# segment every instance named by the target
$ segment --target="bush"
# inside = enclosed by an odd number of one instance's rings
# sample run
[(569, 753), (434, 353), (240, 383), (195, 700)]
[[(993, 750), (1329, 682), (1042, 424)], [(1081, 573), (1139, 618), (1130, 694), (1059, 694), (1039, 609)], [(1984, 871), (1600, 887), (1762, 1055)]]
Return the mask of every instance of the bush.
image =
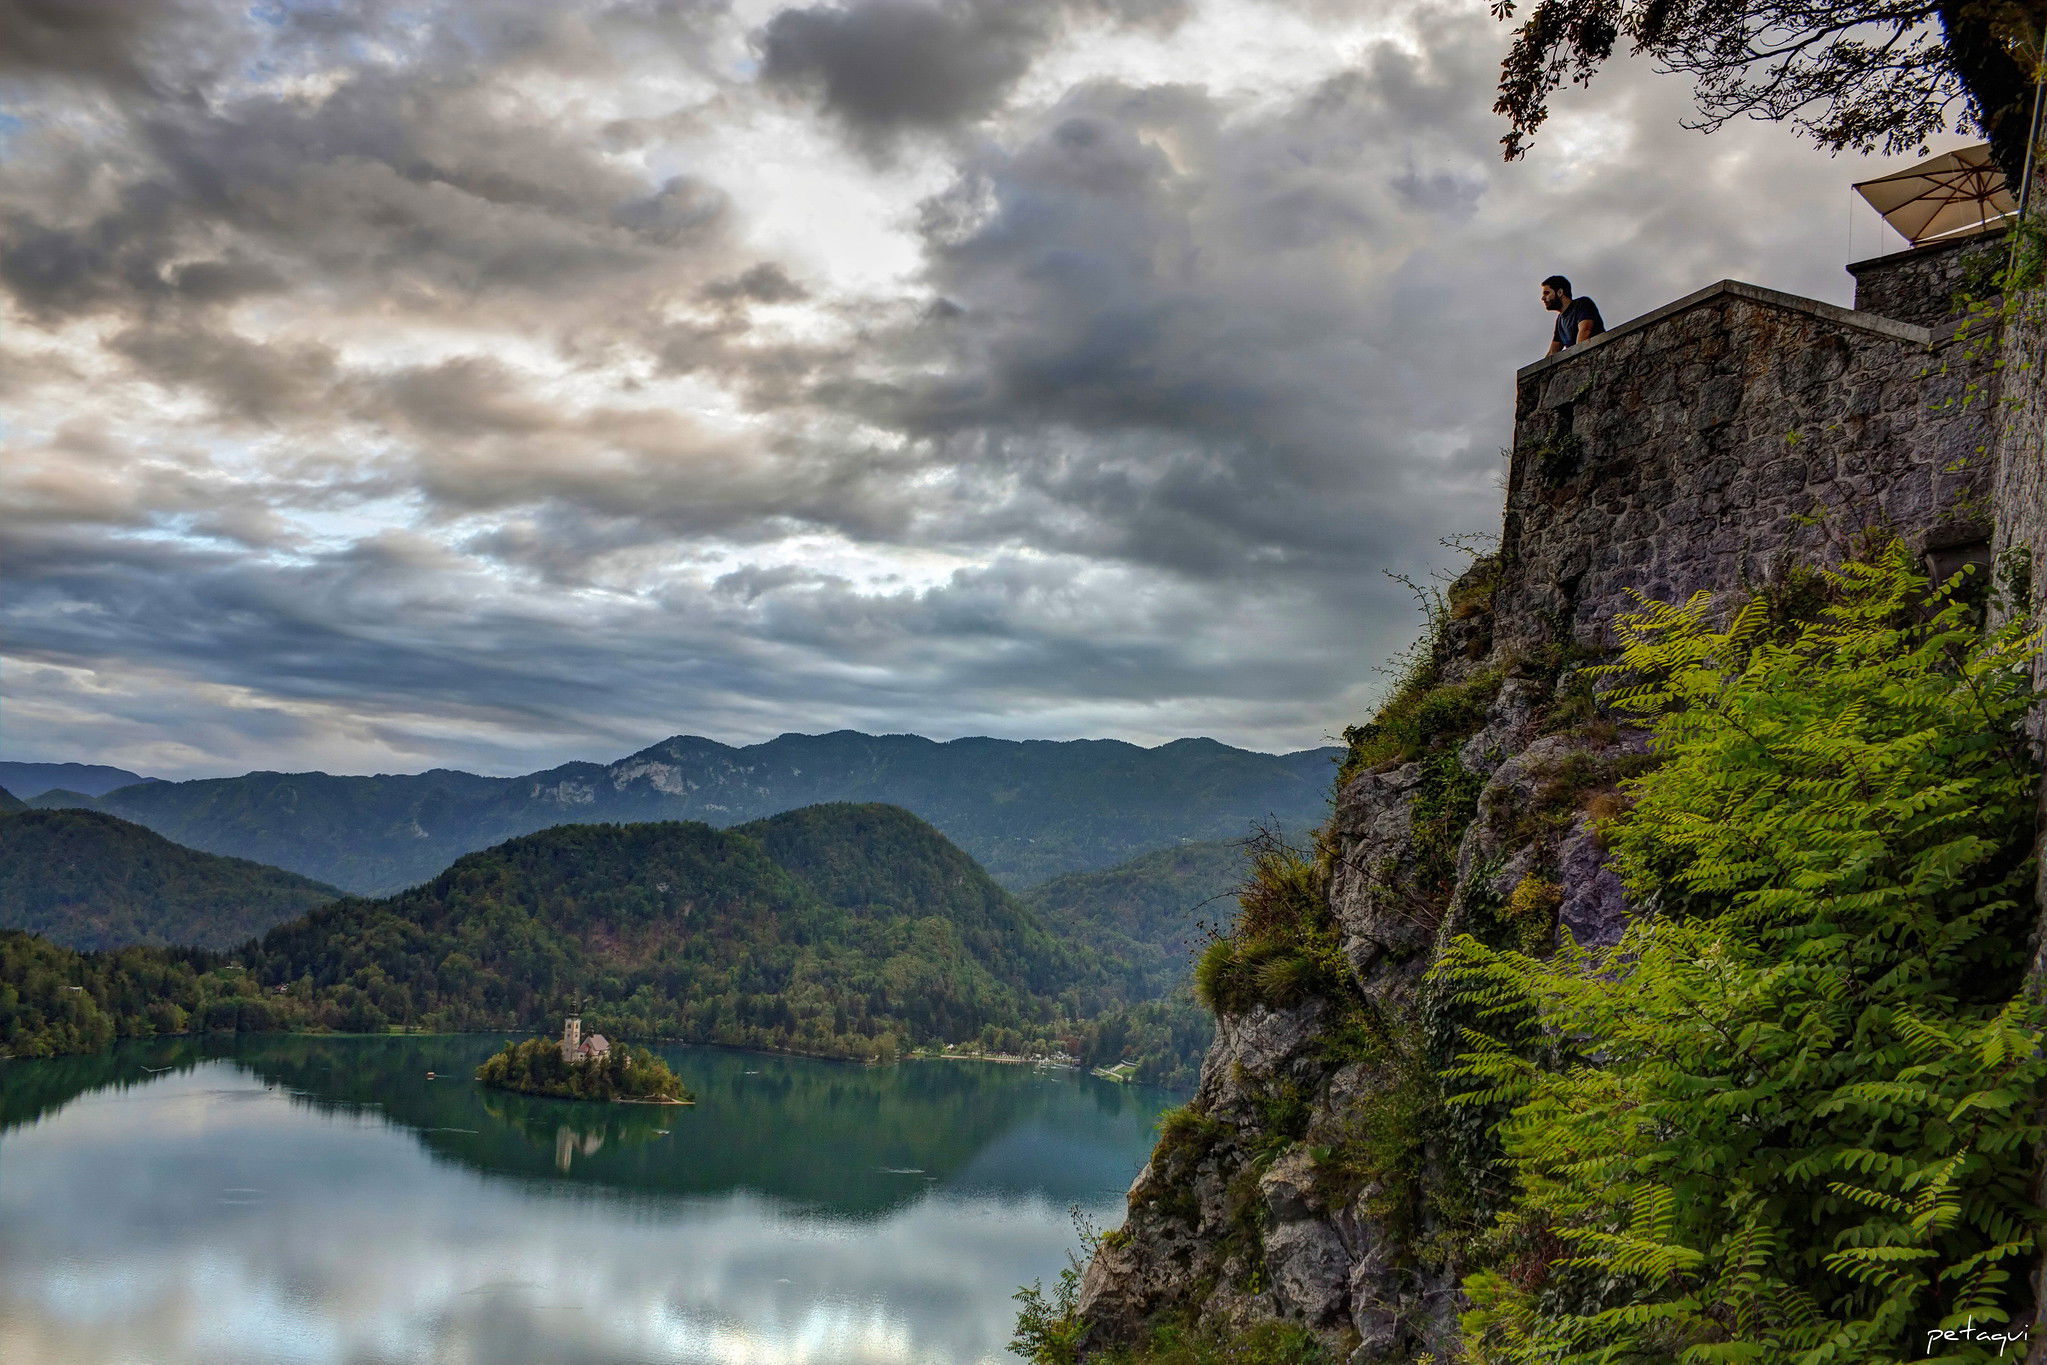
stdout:
[(1433, 750), (1463, 741), (1478, 729), (1500, 689), (1504, 674), (1498, 669), (1489, 669), (1463, 681), (1437, 682), (1432, 668), (1411, 675), (1368, 724), (1346, 731), (1351, 748), (1345, 760), (1345, 773), (1386, 764), (1411, 761)]
[(1145, 1346), (1130, 1355), (1104, 1358), (1104, 1365), (1326, 1365), (1330, 1358), (1311, 1333), (1298, 1325), (1267, 1321), (1239, 1331), (1217, 1328), (1193, 1328), (1169, 1325), (1157, 1328)]
[(1655, 909), (1610, 950), (1567, 949), (1548, 962), (1460, 938), (1440, 969), (1484, 1019), (1534, 1012), (1542, 1035), (1532, 1047), (1472, 1033), (1461, 1073), (1480, 1085), (1467, 1102), (1513, 1105), (1499, 1132), (1518, 1188), (1490, 1243), (1490, 1267), (1467, 1278), (1467, 1346), (1473, 1362), (1764, 1361), (1798, 1365), (1991, 1358), (1982, 1344), (1930, 1350), (1929, 1328), (2006, 1323), (2023, 1303), (2041, 1221), (2029, 1198), (2047, 1070), (2038, 1046), (2041, 1007), (2021, 994), (2037, 769), (2019, 736), (2030, 642), (2010, 630), (1979, 637), (1966, 604), (1929, 584), (1898, 545), (1820, 577), (1817, 613), (1776, 621), (1760, 597), (1724, 631), (1708, 624), (1705, 601), (1649, 607), (1623, 624), (1625, 685), (1609, 695), (1650, 727), (1662, 765), (1627, 784), (1634, 803), (1604, 827), (1635, 902)]
[[(1308, 1330), (1292, 1324), (1264, 1322), (1240, 1331), (1173, 1324), (1157, 1326), (1143, 1345), (1129, 1349), (1090, 1353), (1089, 1360), (1100, 1365), (1330, 1365), (1330, 1358)], [(1079, 1360), (1079, 1341), (1083, 1325), (1076, 1314), (1079, 1267), (1065, 1268), (1049, 1295), (1036, 1283), (1012, 1296), (1022, 1305), (1010, 1350), (1035, 1365), (1072, 1365)]]
[(1036, 1365), (1073, 1365), (1078, 1360), (1079, 1340), (1084, 1325), (1077, 1316), (1078, 1285), (1081, 1272), (1077, 1262), (1062, 1270), (1049, 1297), (1038, 1281), (1011, 1296), (1021, 1305), (1013, 1337), (1008, 1346), (1011, 1352)]
[(1250, 877), (1238, 893), (1239, 911), (1230, 931), (1213, 939), (1195, 964), (1194, 983), (1197, 1000), (1217, 1014), (1241, 1013), (1261, 1003), (1279, 1009), (1342, 991), (1349, 976), (1327, 900), (1328, 871), (1323, 863), (1268, 833), (1252, 841)]
[(1167, 1109), (1160, 1115), (1156, 1125), (1161, 1136), (1157, 1156), (1168, 1157), (1182, 1151), (1204, 1149), (1222, 1137), (1228, 1130), (1223, 1123), (1195, 1110), (1189, 1104)]

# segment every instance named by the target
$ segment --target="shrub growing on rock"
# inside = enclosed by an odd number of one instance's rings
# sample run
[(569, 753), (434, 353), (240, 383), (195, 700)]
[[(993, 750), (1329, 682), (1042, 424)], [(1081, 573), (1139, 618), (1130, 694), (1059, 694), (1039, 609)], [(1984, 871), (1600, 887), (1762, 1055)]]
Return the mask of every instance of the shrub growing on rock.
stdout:
[(2047, 1069), (2039, 1050), (2040, 1006), (2019, 991), (2032, 908), (2029, 845), (2038, 772), (2019, 735), (2031, 641), (2012, 628), (1981, 634), (1953, 585), (1930, 586), (1901, 545), (1822, 576), (1824, 606), (1802, 620), (1774, 620), (1761, 598), (1717, 630), (1702, 597), (1680, 607), (1653, 603), (1623, 625), (1625, 683), (1609, 696), (1651, 729), (1662, 764), (1627, 784), (1634, 803), (1605, 828), (1634, 900), (1653, 911), (1610, 950), (1568, 949), (1549, 961), (1460, 939), (1440, 968), (1478, 1008), (1540, 1021), (1536, 1048), (1473, 1033), (1462, 1066), (1483, 1087), (1470, 1098), (1514, 1105), (1500, 1132), (1519, 1189), (1489, 1241), (1490, 1268), (1468, 1277), (1467, 1347), (1474, 1362), (1750, 1361), (1799, 1364), (1995, 1358), (1995, 1342), (1929, 1339), (1930, 1329), (2004, 1323), (2021, 1303), (2041, 1224), (2029, 1197)]

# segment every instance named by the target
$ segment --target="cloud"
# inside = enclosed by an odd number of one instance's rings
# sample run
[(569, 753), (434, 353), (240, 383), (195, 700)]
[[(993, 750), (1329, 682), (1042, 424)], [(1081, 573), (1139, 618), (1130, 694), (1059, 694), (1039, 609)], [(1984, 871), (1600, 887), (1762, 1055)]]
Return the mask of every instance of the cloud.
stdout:
[[(574, 15), (545, 6), (495, 4), (479, 14), (434, 8), (415, 30), (373, 6), (300, 11), (266, 42), (244, 35), (241, 60), (298, 69), (287, 79), (248, 83), (238, 65), (183, 76), (201, 87), (184, 99), (154, 93), (171, 61), (140, 41), (152, 28), (107, 26), (132, 42), (81, 47), (79, 67), (92, 55), (110, 73), (116, 50), (147, 79), (111, 107), (32, 94), (0, 199), (0, 280), (36, 321), (104, 311), (152, 315), (283, 296), (344, 306), (369, 292), (379, 307), (455, 314), (555, 300), (572, 288), (600, 297), (609, 283), (717, 253), (730, 209), (717, 187), (682, 170), (654, 180), (606, 155), (587, 127), (561, 117), (530, 68), (597, 75), (598, 49), (666, 15), (677, 50), (690, 46), (684, 6), (637, 4), (599, 6)], [(623, 78), (634, 68), (617, 57), (602, 74)]]
[(77, 80), (134, 88), (162, 87), (162, 77), (214, 49), (224, 34), (232, 34), (236, 7), (207, 0), (0, 0), (0, 71), (16, 79)]
[(983, 118), (1001, 108), (1034, 62), (1077, 17), (1170, 29), (1185, 17), (1187, 5), (1177, 0), (874, 0), (780, 10), (758, 33), (761, 80), (771, 87), (806, 95), (836, 117), (872, 149), (885, 149), (895, 135), (913, 131), (944, 131)]
[(1533, 282), (1561, 269), (1621, 320), (1725, 275), (1842, 300), (1840, 199), (1850, 178), (1775, 127), (1684, 132), (1685, 87), (1629, 65), (1565, 99), (1532, 160), (1503, 166), (1488, 94), (1504, 34), (1481, 15), (1422, 3), (1361, 15), (1343, 6), (890, 0), (742, 12), (719, 3), (345, 0), (264, 9), (189, 3), (0, 7), (11, 58), (0, 189), (0, 538), (11, 757), (100, 760), (174, 776), (258, 766), (534, 768), (694, 730), (732, 740), (829, 727), (1158, 741), (1196, 732), (1280, 749), (1309, 746), (1362, 716), (1416, 618), (1389, 570), (1423, 574), (1455, 564), (1441, 538), (1496, 527), (1514, 367), (1539, 352), (1548, 328)]
[[(1481, 179), (1485, 166), (1431, 144), (1450, 140), (1442, 127), (1389, 128), (1399, 100), (1469, 82), (1469, 71), (1380, 50), (1367, 68), (1329, 79), (1282, 106), (1246, 111), (1194, 87), (1088, 84), (1030, 120), (1012, 142), (983, 144), (922, 213), (930, 286), (948, 307), (899, 339), (903, 368), (868, 367), (846, 381), (840, 401), (872, 422), (951, 453), (985, 534), (1029, 535), (1036, 544), (1227, 580), (1321, 572), (1373, 577), (1373, 566), (1424, 557), (1440, 534), (1472, 528), (1471, 506), (1496, 474), (1500, 430), (1475, 429), (1438, 357), (1399, 338), (1424, 326), (1400, 269), (1418, 241), (1462, 230), (1472, 218), (1471, 195), (1419, 197), (1401, 191), (1426, 156), (1445, 180)], [(1436, 412), (1412, 400), (1432, 387), (1450, 391)], [(1431, 279), (1440, 300), (1458, 286)]]
[(812, 90), (823, 105), (860, 131), (886, 134), (905, 128), (945, 126), (992, 112), (1028, 67), (1032, 56), (1047, 40), (1047, 25), (1027, 5), (998, 3), (929, 4), (914, 0), (871, 0), (855, 7), (822, 6), (783, 10), (761, 32), (762, 78), (771, 84)]
[(260, 422), (302, 416), (330, 392), (338, 371), (333, 349), (316, 343), (262, 344), (234, 332), (187, 324), (130, 327), (107, 339), (108, 350), (127, 358), (154, 381), (171, 388), (187, 388), (206, 393), (224, 415)]

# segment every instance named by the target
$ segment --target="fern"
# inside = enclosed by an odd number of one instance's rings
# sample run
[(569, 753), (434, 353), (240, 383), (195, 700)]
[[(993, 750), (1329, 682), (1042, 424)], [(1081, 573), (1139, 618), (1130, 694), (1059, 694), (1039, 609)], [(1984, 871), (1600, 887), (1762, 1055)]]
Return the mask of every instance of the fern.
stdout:
[[(1437, 969), (1480, 1021), (1457, 1065), (1475, 1097), (1514, 1104), (1500, 1134), (1518, 1188), (1494, 1242), (1557, 1248), (1539, 1264), (1467, 1277), (1469, 1358), (1498, 1365), (1755, 1361), (1808, 1365), (1995, 1358), (1978, 1338), (1929, 1343), (1928, 1330), (2005, 1323), (2020, 1308), (2041, 1222), (2027, 1194), (2047, 1080), (2040, 1005), (2019, 991), (2031, 914), (2029, 846), (2037, 768), (2020, 739), (2032, 638), (2013, 628), (1981, 634), (1951, 584), (1930, 586), (1899, 545), (1817, 577), (1820, 611), (1788, 621), (1760, 596), (1716, 629), (1706, 601), (1643, 603), (1627, 621), (1605, 698), (1651, 729), (1661, 765), (1628, 783), (1629, 807), (1605, 826), (1615, 859), (1645, 916), (1610, 950), (1564, 949), (1548, 961), (1459, 939)], [(1544, 1043), (1535, 1050), (1487, 1035), (1486, 1020), (1534, 1016)]]

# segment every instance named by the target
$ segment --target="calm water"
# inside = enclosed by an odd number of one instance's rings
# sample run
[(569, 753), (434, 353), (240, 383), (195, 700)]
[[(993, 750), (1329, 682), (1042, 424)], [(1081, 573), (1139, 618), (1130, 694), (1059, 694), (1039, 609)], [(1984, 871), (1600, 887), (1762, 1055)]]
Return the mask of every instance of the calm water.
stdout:
[(959, 1365), (1004, 1359), (1017, 1285), (1055, 1275), (1076, 1242), (1070, 1208), (1113, 1226), (1169, 1094), (986, 1064), (923, 1063), (880, 1069), (682, 1047), (660, 1049), (701, 1098), (693, 1109), (590, 1105), (487, 1093), (468, 1077), (500, 1039), (287, 1038), (137, 1043), (95, 1058), (0, 1063), (0, 1358), (10, 1365), (442, 1362), (681, 1362)]

